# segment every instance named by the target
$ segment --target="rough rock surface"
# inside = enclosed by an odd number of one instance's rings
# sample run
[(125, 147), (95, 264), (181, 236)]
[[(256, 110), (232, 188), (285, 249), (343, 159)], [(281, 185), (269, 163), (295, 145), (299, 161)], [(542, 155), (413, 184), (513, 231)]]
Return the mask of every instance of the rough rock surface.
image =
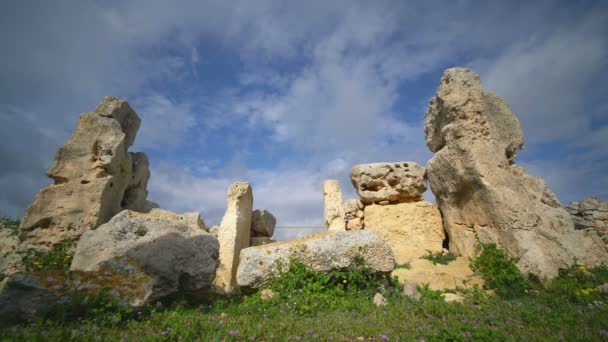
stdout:
[(273, 237), (274, 231), (276, 224), (276, 218), (269, 211), (265, 210), (254, 210), (252, 213), (252, 217), (251, 236), (262, 237)]
[(393, 250), (396, 262), (402, 264), (421, 257), (429, 250), (433, 252), (441, 252), (445, 236), (440, 212), (433, 204), (425, 201), (393, 204), (387, 205), (369, 205), (364, 208), (366, 230), (376, 231), (386, 239)]
[(220, 226), (212, 226), (208, 231), (211, 235), (217, 238), (219, 238), (218, 237)]
[(405, 284), (411, 283), (416, 284), (429, 284), (429, 288), (435, 290), (455, 289), (459, 287), (464, 288), (472, 288), (475, 284), (481, 288), (483, 284), (483, 279), (472, 271), (469, 266), (469, 261), (467, 257), (458, 257), (446, 265), (440, 264), (433, 265), (431, 261), (424, 259), (418, 259), (412, 260), (409, 264), (411, 269), (401, 268), (396, 269), (391, 273), (398, 278), (400, 283)]
[(132, 169), (130, 182), (125, 191), (121, 205), (125, 209), (141, 212), (148, 212), (155, 208), (160, 207), (155, 203), (147, 200), (148, 191), (147, 190), (147, 186), (150, 176), (148, 156), (141, 152), (129, 152), (132, 162)]
[(420, 200), (422, 194), (426, 191), (425, 168), (413, 162), (400, 161), (391, 163), (378, 163), (362, 164), (356, 165), (351, 168), (350, 175), (351, 181), (362, 201), (368, 203), (384, 201), (399, 202), (408, 202)]
[(259, 246), (275, 242), (274, 240), (269, 237), (265, 237), (261, 236), (263, 237), (251, 237), (250, 240), (250, 246)]
[(22, 259), (20, 255), (18, 254), (20, 242), (15, 230), (10, 228), (4, 227), (4, 223), (0, 220), (0, 274), (4, 275), (8, 275), (13, 273), (20, 269)]
[(378, 233), (362, 230), (363, 231), (324, 232), (311, 235), (303, 238), (286, 241), (281, 241), (266, 245), (247, 248), (241, 251), (241, 260), (237, 274), (238, 286), (257, 288), (261, 286), (277, 271), (278, 262), (287, 267), (290, 259), (297, 260), (314, 270), (327, 272), (346, 268), (355, 265), (357, 257), (361, 256), (370, 270), (377, 272), (391, 272), (394, 267), (394, 258), (391, 248)]
[(139, 307), (151, 302), (154, 280), (127, 259), (114, 259), (103, 264), (97, 272), (87, 272), (75, 271), (71, 272), (55, 271), (42, 271), (27, 273), (18, 272), (11, 275), (0, 284), (0, 320), (18, 321), (27, 319), (34, 315), (43, 315), (55, 305), (67, 303), (75, 294), (93, 296), (98, 294), (106, 288), (110, 288), (108, 294), (120, 304), (128, 304), (134, 307)]
[(571, 216), (577, 230), (591, 229), (595, 230), (598, 234), (603, 239), (604, 243), (608, 245), (608, 200), (599, 200), (594, 197), (588, 197), (579, 202), (572, 202), (565, 206), (565, 208)]
[(110, 221), (94, 230), (85, 232), (78, 243), (71, 267), (71, 271), (97, 271), (105, 262), (117, 258), (129, 258), (144, 272), (154, 279), (152, 300), (160, 299), (174, 294), (183, 289), (201, 294), (210, 288), (216, 271), (219, 245), (217, 239), (206, 232), (201, 225), (201, 220), (197, 218), (198, 214), (182, 215), (154, 208), (150, 213), (142, 213), (126, 210), (113, 217)]
[[(59, 148), (55, 156), (54, 164), (46, 174), (55, 182), (43, 189), (37, 195), (33, 202), (26, 210), (20, 226), (21, 234), (27, 238), (30, 244), (48, 247), (64, 240), (79, 237), (83, 232), (97, 227), (107, 221), (123, 209), (121, 205), (126, 189), (131, 183), (133, 165), (131, 155), (126, 151), (132, 144), (140, 124), (140, 119), (127, 102), (114, 97), (105, 97), (95, 111), (81, 115), (74, 133), (65, 145)], [(135, 200), (145, 200), (144, 194), (140, 191)], [(134, 207), (140, 204), (130, 198), (129, 205)]]
[(354, 198), (349, 200), (345, 201), (343, 205), (345, 213), (346, 230), (360, 230), (364, 228), (364, 211), (363, 213), (364, 206), (363, 202)]
[(246, 182), (233, 183), (228, 190), (227, 197), (227, 209), (220, 225), (218, 236), (220, 247), (220, 263), (214, 283), (218, 291), (228, 293), (232, 292), (237, 286), (236, 277), (237, 269), (239, 265), (239, 256), (242, 249), (248, 247), (250, 242), (250, 232), (252, 224), (252, 218), (253, 198), (251, 186)]
[(608, 261), (608, 254), (601, 240), (591, 234), (581, 231), (575, 231), (573, 221), (554, 195), (541, 179), (527, 175), (523, 169), (514, 164), (515, 152), (523, 147), (524, 139), (519, 122), (504, 100), (482, 88), (479, 76), (469, 69), (453, 68), (445, 71), (436, 94), (431, 100), (425, 116), (425, 132), (427, 145), (435, 154), (428, 163), (426, 171), (429, 182), (443, 216), (444, 226), (449, 238), (450, 251), (454, 254), (468, 256), (474, 255), (480, 250), (475, 236), (482, 242), (494, 242), (513, 256), (518, 257), (520, 269), (543, 277), (552, 278), (556, 276), (559, 268), (566, 268), (576, 262), (592, 266)]
[(323, 193), (324, 219), (325, 229), (331, 231), (345, 231), (344, 212), (340, 182), (336, 180), (326, 180), (323, 185)]

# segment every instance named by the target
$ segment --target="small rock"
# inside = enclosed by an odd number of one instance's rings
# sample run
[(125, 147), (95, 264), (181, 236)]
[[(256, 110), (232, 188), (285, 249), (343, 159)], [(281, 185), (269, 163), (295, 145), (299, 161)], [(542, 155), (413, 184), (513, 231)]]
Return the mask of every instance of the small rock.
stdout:
[(362, 220), (359, 218), (354, 218), (350, 220), (349, 220), (346, 227), (347, 230), (359, 230), (363, 229)]
[(383, 295), (379, 293), (376, 293), (373, 299), (373, 303), (378, 307), (387, 305), (387, 302)]
[(276, 296), (276, 293), (271, 289), (263, 289), (260, 294), (261, 298), (263, 301), (267, 300)]
[(608, 294), (608, 282), (597, 287), (597, 292), (604, 294)]
[(418, 284), (414, 283), (406, 282), (403, 287), (403, 295), (415, 301), (417, 301), (421, 299), (422, 295), (418, 292), (417, 285)]
[(443, 293), (442, 296), (445, 302), (448, 303), (456, 302), (460, 302), (464, 301), (465, 298), (461, 295), (453, 293)]

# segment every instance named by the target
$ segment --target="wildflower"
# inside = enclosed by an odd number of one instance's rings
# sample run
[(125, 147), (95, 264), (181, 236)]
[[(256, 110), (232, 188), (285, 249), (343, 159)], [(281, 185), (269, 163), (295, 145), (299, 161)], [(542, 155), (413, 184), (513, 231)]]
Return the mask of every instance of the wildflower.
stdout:
[(238, 332), (238, 330), (230, 330), (229, 329), (228, 334), (232, 336), (237, 334)]
[(347, 282), (347, 280), (345, 279), (342, 281), (345, 285)]
[(578, 268), (579, 270), (584, 271), (586, 270), (586, 267), (584, 265), (580, 265)]
[(388, 336), (384, 334), (381, 334), (380, 336), (381, 340), (385, 341), (389, 340)]

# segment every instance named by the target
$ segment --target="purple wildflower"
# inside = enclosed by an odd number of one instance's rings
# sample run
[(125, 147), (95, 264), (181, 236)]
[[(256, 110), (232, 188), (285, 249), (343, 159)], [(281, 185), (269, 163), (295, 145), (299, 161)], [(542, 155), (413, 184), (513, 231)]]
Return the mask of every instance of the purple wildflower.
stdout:
[(380, 336), (381, 340), (385, 341), (389, 340), (388, 336), (384, 334), (381, 334)]
[(230, 330), (229, 329), (228, 334), (232, 336), (232, 335), (236, 335), (238, 332), (238, 330)]

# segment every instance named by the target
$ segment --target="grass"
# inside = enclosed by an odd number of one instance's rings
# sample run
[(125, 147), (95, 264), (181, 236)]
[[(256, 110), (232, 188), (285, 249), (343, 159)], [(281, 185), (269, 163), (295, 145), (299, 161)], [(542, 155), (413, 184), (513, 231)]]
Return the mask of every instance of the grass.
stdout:
[[(271, 298), (263, 300), (260, 292), (225, 297), (211, 296), (204, 302), (192, 302), (186, 293), (173, 306), (165, 308), (150, 307), (140, 312), (117, 306), (103, 299), (76, 302), (78, 309), (60, 310), (47, 317), (40, 317), (18, 325), (6, 325), (0, 329), (0, 339), (4, 341), (37, 341), (41, 340), (74, 341), (250, 341), (346, 341), (366, 339), (397, 341), (465, 341), (469, 340), (496, 341), (542, 340), (601, 341), (608, 339), (608, 308), (606, 296), (591, 290), (608, 281), (608, 267), (589, 269), (582, 266), (563, 271), (557, 279), (543, 287), (527, 284), (529, 291), (517, 296), (487, 296), (479, 289), (457, 291), (465, 296), (464, 303), (444, 303), (440, 292), (421, 285), (422, 300), (414, 301), (401, 295), (399, 287), (389, 275), (373, 275), (361, 262), (351, 269), (325, 274), (311, 271), (302, 265), (292, 262), (288, 270), (274, 277), (266, 286), (276, 294)], [(505, 256), (490, 251), (480, 263), (494, 265), (502, 263)], [(387, 306), (377, 307), (371, 302), (375, 292), (381, 292), (388, 302)], [(510, 264), (514, 260), (505, 258)]]
[(434, 253), (429, 250), (427, 250), (425, 255), (421, 257), (423, 258), (421, 259), (426, 259), (430, 261), (435, 265), (439, 263), (440, 264), (446, 265), (450, 262), (456, 259), (456, 258), (453, 254), (449, 253), (436, 252)]

